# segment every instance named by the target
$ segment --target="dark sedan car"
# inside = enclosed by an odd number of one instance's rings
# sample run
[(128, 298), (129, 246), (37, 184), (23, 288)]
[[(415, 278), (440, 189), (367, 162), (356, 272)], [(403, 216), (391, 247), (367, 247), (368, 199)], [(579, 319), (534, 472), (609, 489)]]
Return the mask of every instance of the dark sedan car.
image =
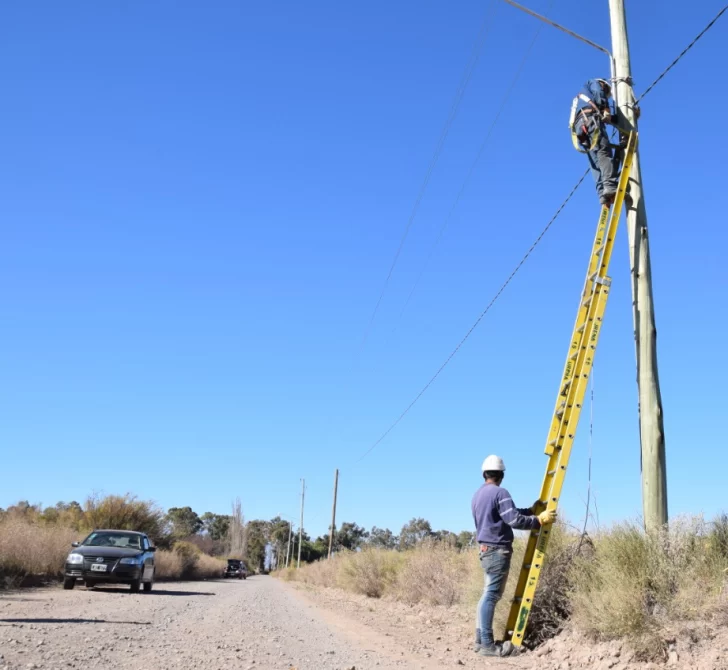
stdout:
[(73, 589), (78, 579), (83, 579), (87, 588), (91, 588), (100, 583), (122, 583), (130, 585), (131, 592), (139, 592), (141, 585), (146, 592), (152, 591), (155, 571), (154, 553), (156, 549), (151, 543), (147, 535), (138, 532), (117, 530), (96, 530), (80, 543), (72, 543), (74, 548), (66, 559), (63, 585), (64, 589)]
[(248, 574), (246, 565), (239, 559), (228, 559), (226, 568), (223, 571), (223, 578), (231, 578), (246, 579)]

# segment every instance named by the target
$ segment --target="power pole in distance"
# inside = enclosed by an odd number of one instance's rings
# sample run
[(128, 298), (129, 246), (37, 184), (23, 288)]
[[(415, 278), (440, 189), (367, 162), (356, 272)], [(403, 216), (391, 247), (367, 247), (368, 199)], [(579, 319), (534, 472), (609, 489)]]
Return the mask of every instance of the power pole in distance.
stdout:
[(292, 528), (292, 523), (290, 519), (288, 520), (289, 526), (288, 544), (287, 546), (285, 566), (287, 568), (289, 565), (289, 561), (291, 548)]
[(305, 486), (305, 479), (302, 479), (301, 507), (300, 518), (299, 536), (298, 557), (297, 567), (300, 568), (302, 541), (303, 522), (304, 508)]
[(333, 541), (335, 530), (336, 506), (337, 502), (338, 480), (339, 470), (335, 469), (335, 474), (334, 493), (333, 498), (332, 519), (331, 523), (329, 543), (328, 554), (328, 558), (330, 559), (332, 555), (333, 547)]
[[(643, 509), (645, 529), (651, 531), (661, 528), (668, 520), (665, 447), (662, 404), (657, 367), (656, 334), (646, 210), (643, 196), (638, 148), (633, 161), (627, 205), (627, 222), (629, 245), (639, 404)], [(617, 94), (619, 123), (624, 127), (638, 129), (634, 110), (635, 102), (632, 82), (624, 0), (609, 0), (610, 19)]]

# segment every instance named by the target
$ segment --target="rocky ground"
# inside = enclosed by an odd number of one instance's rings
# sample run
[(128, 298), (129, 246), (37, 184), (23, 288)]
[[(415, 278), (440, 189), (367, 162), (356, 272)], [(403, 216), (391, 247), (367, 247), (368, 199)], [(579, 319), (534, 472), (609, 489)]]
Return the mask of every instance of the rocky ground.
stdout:
[(395, 647), (422, 661), (434, 662), (436, 667), (495, 668), (526, 670), (673, 670), (728, 670), (728, 630), (719, 622), (707, 622), (691, 630), (677, 629), (666, 653), (657, 655), (659, 662), (638, 662), (627, 644), (613, 642), (596, 644), (568, 631), (549, 641), (534, 651), (503, 659), (489, 659), (477, 656), (471, 651), (474, 613), (462, 608), (409, 606), (392, 601), (371, 599), (334, 589), (322, 589), (296, 584), (303, 597), (325, 611), (335, 611), (342, 621), (354, 620), (371, 631), (387, 637)]
[[(616, 670), (646, 670), (651, 666), (635, 662), (627, 648), (621, 645), (586, 646), (567, 633), (536, 651), (514, 658), (490, 660), (476, 656), (470, 649), (468, 613), (452, 608), (411, 608), (398, 603), (355, 596), (338, 590), (311, 590), (282, 583), (271, 577), (255, 577), (246, 580), (156, 584), (153, 593), (130, 594), (127, 588), (116, 587), (88, 590), (79, 585), (73, 592), (51, 587), (0, 593), (0, 670), (67, 669), (237, 669), (332, 670), (468, 668), (517, 668), (523, 670), (577, 670), (589, 668)], [(699, 670), (728, 670), (728, 632), (719, 629), (709, 645), (691, 647), (677, 641), (666, 666)]]

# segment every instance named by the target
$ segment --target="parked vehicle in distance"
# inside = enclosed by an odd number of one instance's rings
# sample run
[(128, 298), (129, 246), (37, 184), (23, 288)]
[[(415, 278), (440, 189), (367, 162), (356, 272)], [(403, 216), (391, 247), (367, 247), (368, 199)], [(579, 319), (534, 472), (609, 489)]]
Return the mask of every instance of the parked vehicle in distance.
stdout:
[(223, 571), (223, 578), (231, 578), (246, 579), (248, 572), (245, 563), (239, 559), (228, 559), (227, 565)]
[(66, 559), (64, 574), (63, 588), (67, 590), (73, 589), (78, 579), (83, 579), (87, 588), (92, 588), (100, 583), (118, 583), (129, 584), (132, 593), (138, 592), (142, 586), (145, 592), (152, 592), (155, 570), (154, 547), (145, 533), (121, 530), (95, 530), (80, 543), (76, 542), (72, 544), (74, 548)]

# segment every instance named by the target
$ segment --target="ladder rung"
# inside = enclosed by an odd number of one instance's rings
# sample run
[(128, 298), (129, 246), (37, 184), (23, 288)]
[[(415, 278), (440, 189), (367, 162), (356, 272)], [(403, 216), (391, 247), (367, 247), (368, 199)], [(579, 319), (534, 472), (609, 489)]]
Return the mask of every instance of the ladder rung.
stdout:
[(553, 476), (556, 472), (556, 470), (551, 470), (547, 472), (547, 476)]
[(589, 306), (592, 300), (593, 295), (591, 295), (582, 303), (582, 307), (584, 307)]
[(583, 333), (585, 329), (586, 325), (586, 323), (584, 323), (576, 329), (576, 332), (579, 333)]

